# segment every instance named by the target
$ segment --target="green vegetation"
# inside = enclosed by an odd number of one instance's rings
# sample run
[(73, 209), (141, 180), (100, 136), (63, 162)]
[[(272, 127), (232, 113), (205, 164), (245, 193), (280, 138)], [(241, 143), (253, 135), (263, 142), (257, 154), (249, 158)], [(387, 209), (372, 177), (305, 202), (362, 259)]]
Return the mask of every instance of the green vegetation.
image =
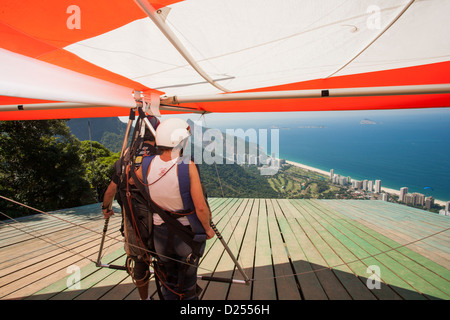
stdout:
[[(94, 203), (101, 198), (109, 183), (112, 172), (112, 164), (119, 158), (119, 153), (113, 153), (98, 142), (80, 141), (72, 134), (65, 120), (38, 120), (34, 121), (0, 121), (0, 195), (4, 196), (42, 211), (48, 211)], [(35, 211), (2, 199), (0, 199), (1, 212), (12, 217), (35, 214)]]
[(274, 198), (278, 197), (277, 191), (273, 189), (266, 178), (260, 175), (256, 166), (243, 166), (236, 164), (220, 164), (214, 165), (200, 164), (199, 167), (202, 180), (207, 193), (209, 197), (231, 197), (248, 198), (252, 197), (267, 198)]
[(282, 198), (292, 198), (307, 199), (314, 198), (318, 199), (327, 198), (336, 198), (337, 193), (338, 194), (346, 193), (340, 188), (330, 184), (326, 176), (294, 166), (288, 165), (284, 165), (275, 175), (266, 177), (270, 185), (277, 193), (277, 197)]
[(107, 118), (93, 118), (73, 119), (66, 121), (72, 133), (81, 141), (88, 140), (97, 141), (108, 149), (113, 152), (117, 152), (121, 151), (124, 136), (126, 129), (126, 124), (122, 122), (116, 117), (111, 117)]

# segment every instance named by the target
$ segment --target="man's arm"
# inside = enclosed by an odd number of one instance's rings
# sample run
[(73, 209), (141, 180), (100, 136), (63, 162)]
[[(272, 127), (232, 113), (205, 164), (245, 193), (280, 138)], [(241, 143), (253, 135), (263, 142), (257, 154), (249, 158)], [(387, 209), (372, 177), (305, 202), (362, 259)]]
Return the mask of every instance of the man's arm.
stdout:
[(110, 205), (111, 205), (114, 199), (114, 197), (116, 193), (117, 188), (117, 184), (112, 181), (111, 181), (105, 193), (103, 198), (102, 211), (105, 219), (108, 218), (114, 214), (113, 210), (110, 209)]
[(210, 224), (211, 213), (207, 204), (205, 200), (198, 171), (197, 168), (193, 162), (189, 163), (189, 168), (190, 186), (191, 196), (195, 207), (196, 213), (205, 230), (208, 240), (214, 237), (215, 233)]

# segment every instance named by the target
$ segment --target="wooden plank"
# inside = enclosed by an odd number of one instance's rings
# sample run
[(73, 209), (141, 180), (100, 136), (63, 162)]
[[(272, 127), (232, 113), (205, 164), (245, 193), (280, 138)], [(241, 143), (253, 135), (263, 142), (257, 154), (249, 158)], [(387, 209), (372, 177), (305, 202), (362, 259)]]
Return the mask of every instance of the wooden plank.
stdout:
[[(2, 287), (2, 292), (7, 293), (1, 298), (6, 299), (15, 299), (27, 296), (47, 286), (51, 282), (59, 280), (67, 275), (66, 271), (69, 266), (74, 265), (81, 267), (89, 263), (89, 261), (84, 257), (90, 257), (95, 258), (98, 251), (98, 244), (86, 244), (76, 249), (81, 251), (82, 256), (70, 252), (66, 254), (65, 258), (45, 260), (38, 264), (31, 266), (32, 269), (28, 270), (28, 274), (24, 274), (23, 277), (17, 278), (17, 280)], [(105, 242), (108, 247), (109, 242), (114, 240), (110, 240)]]
[[(425, 258), (419, 259), (419, 262), (413, 259), (408, 255), (392, 249), (400, 247), (401, 245), (385, 237), (362, 225), (356, 224), (356, 222), (349, 220), (348, 223), (352, 225), (356, 234), (371, 240), (371, 242), (381, 250), (387, 251), (385, 260), (388, 264), (389, 261), (396, 261), (389, 266), (397, 265), (403, 272), (401, 274), (409, 280), (407, 282), (419, 292), (435, 297), (448, 300), (450, 291), (448, 279), (447, 279), (441, 274), (434, 272), (423, 265)], [(446, 271), (430, 261), (427, 264), (432, 267), (438, 267), (438, 271)], [(411, 252), (417, 259), (417, 254)], [(448, 269), (446, 273), (448, 277)]]
[[(248, 211), (248, 221), (243, 239), (242, 247), (239, 253), (239, 261), (246, 275), (251, 279), (253, 279), (253, 270), (255, 253), (258, 215), (259, 199), (252, 199), (247, 206), (245, 210)], [(251, 281), (248, 285), (234, 284), (230, 285), (229, 293), (227, 299), (234, 300), (250, 300), (252, 292), (253, 282)], [(244, 280), (244, 278), (239, 271), (235, 269), (233, 277), (236, 279)]]
[[(234, 207), (236, 210), (230, 211), (225, 215), (229, 218), (228, 223), (221, 233), (223, 238), (236, 258), (238, 256), (238, 252), (240, 245), (241, 239), (235, 239), (234, 236), (236, 235), (235, 231), (241, 220), (244, 211), (248, 202), (248, 199), (240, 199), (238, 207)], [(212, 276), (230, 279), (232, 278), (233, 272), (235, 265), (228, 253), (223, 248), (223, 244), (216, 242), (214, 246), (222, 246), (221, 252), (220, 256), (214, 256), (213, 258), (218, 259), (216, 267)], [(229, 289), (229, 284), (220, 282), (210, 281), (202, 296), (202, 300), (225, 300)]]
[[(249, 276), (253, 280), (249, 286), (200, 282), (206, 285), (203, 298), (243, 300), (256, 299), (294, 299), (288, 292), (298, 291), (295, 299), (343, 299), (338, 293), (342, 289), (349, 298), (371, 299), (368, 292), (380, 299), (449, 299), (450, 293), (449, 246), (449, 232), (442, 233), (406, 247), (400, 245), (446, 228), (450, 222), (437, 215), (404, 206), (373, 201), (249, 199), (211, 198), (210, 204), (216, 224)], [(0, 225), (0, 295), (2, 299), (67, 299), (138, 300), (139, 296), (131, 278), (126, 272), (97, 267), (90, 261), (74, 253), (63, 249), (81, 250), (82, 254), (96, 260), (103, 221), (97, 204), (81, 208), (82, 215), (77, 216), (78, 208), (58, 212), (64, 220), (47, 216), (22, 219), (26, 225), (17, 224), (25, 230), (16, 230), (11, 223)], [(243, 279), (216, 238), (208, 242), (198, 273), (222, 275)], [(125, 258), (118, 229), (120, 218), (110, 220), (107, 242), (103, 262), (108, 263), (110, 257), (120, 265)], [(382, 290), (368, 290), (365, 284), (368, 276), (367, 269), (371, 265), (381, 266)], [(81, 289), (67, 289), (67, 268), (70, 264), (80, 266), (82, 276)], [(45, 238), (58, 242), (63, 248), (58, 248), (23, 231), (43, 233)], [(154, 292), (154, 281), (149, 284)], [(112, 240), (109, 235), (119, 235)]]
[[(364, 263), (364, 261), (359, 260), (358, 256), (352, 251), (352, 246), (348, 247), (349, 239), (341, 234), (337, 228), (338, 224), (333, 221), (330, 222), (329, 213), (319, 209), (320, 213), (315, 213), (314, 217), (320, 224), (324, 230), (320, 233), (323, 238), (336, 253), (340, 256), (342, 260), (352, 271), (355, 276), (359, 277), (363, 284), (367, 282), (367, 278), (371, 275), (367, 273), (368, 265)], [(393, 290), (383, 283), (381, 283), (381, 288), (370, 292), (375, 295), (379, 299), (402, 299)], [(362, 291), (363, 296), (358, 296), (358, 292), (351, 295), (356, 299), (364, 298), (371, 299), (374, 297), (367, 296), (367, 292)], [(355, 291), (350, 286), (349, 291)], [(357, 287), (361, 290), (360, 283)], [(321, 202), (317, 204), (323, 204)]]
[[(216, 235), (213, 239), (207, 240), (204, 256), (201, 259), (198, 270), (198, 275), (206, 275), (211, 276), (213, 273), (217, 265), (218, 259), (223, 252), (223, 247), (220, 242)], [(227, 220), (223, 218), (229, 210), (233, 210), (238, 207), (240, 203), (239, 203), (237, 199), (229, 199), (229, 201), (224, 202), (222, 206), (213, 211), (213, 220), (216, 226), (221, 234), (225, 228), (226, 229), (228, 222)], [(199, 285), (203, 287), (208, 285), (208, 282), (203, 282)]]
[(287, 199), (277, 200), (280, 207), (280, 212), (277, 213), (277, 219), (284, 236), (287, 248), (292, 261), (293, 265), (300, 287), (302, 297), (307, 300), (324, 300), (328, 298), (320, 283), (318, 278), (307, 258), (305, 253), (294, 233), (290, 223), (287, 218), (292, 214), (290, 210), (297, 211)]
[[(271, 200), (267, 200), (268, 225), (270, 237), (271, 248), (273, 260), (278, 300), (298, 300), (301, 298), (297, 284), (296, 279), (293, 275), (293, 270), (291, 266), (289, 255), (285, 246), (284, 240), (282, 237), (281, 231), (278, 225), (274, 211), (279, 208), (275, 201)], [(275, 208), (273, 202), (275, 202)]]
[[(53, 224), (47, 225), (48, 229), (41, 232), (36, 230), (33, 224), (28, 223), (25, 227), (21, 222), (17, 223), (10, 223), (16, 230), (19, 237), (15, 237), (9, 245), (0, 249), (0, 276), (6, 275), (10, 267), (17, 268), (17, 263), (25, 263), (33, 258), (38, 258), (47, 253), (54, 251), (58, 246), (63, 247), (72, 243), (80, 237), (87, 237), (97, 233), (99, 238), (103, 225), (103, 217), (98, 216), (94, 219), (85, 217), (88, 215), (82, 213), (87, 210), (86, 207), (82, 207), (81, 215), (67, 216), (61, 213), (52, 215), (51, 219), (56, 223), (60, 224), (64, 223), (64, 228), (56, 229), (52, 232), (47, 231), (52, 230)], [(20, 234), (24, 235), (29, 239), (25, 241), (21, 241)], [(65, 221), (63, 223), (55, 217), (63, 216)], [(41, 220), (33, 217), (32, 221)], [(46, 219), (50, 219), (46, 215), (42, 215)], [(69, 225), (65, 220), (70, 220)], [(111, 221), (111, 226), (116, 222)], [(117, 225), (121, 222), (117, 219)]]
[(334, 300), (346, 300), (351, 298), (337, 277), (330, 268), (330, 266), (320, 253), (320, 249), (315, 246), (323, 244), (321, 242), (316, 244), (312, 239), (316, 239), (315, 232), (311, 227), (303, 215), (302, 208), (298, 206), (298, 201), (291, 201), (297, 211), (291, 218), (291, 223), (295, 229), (295, 233), (305, 252), (308, 259), (317, 275), (320, 282), (329, 299)]
[[(393, 260), (377, 247), (375, 241), (356, 232), (344, 217), (340, 216), (335, 218), (333, 222), (342, 234), (350, 240), (346, 246), (351, 247), (353, 252), (358, 253), (358, 258), (364, 260), (369, 265), (377, 265), (382, 269), (382, 273), (381, 277), (385, 283), (389, 284), (394, 291), (405, 299), (424, 299), (424, 296), (420, 295), (404, 278), (405, 271), (409, 277), (408, 271), (403, 270), (396, 261)], [(333, 215), (333, 211), (328, 211), (328, 214)], [(358, 247), (358, 251), (354, 249)]]
[[(425, 237), (449, 227), (450, 221), (441, 220), (442, 216), (423, 211), (420, 215), (417, 213), (418, 209), (396, 204), (391, 204), (385, 208), (384, 206), (376, 205), (377, 201), (370, 201), (363, 206), (360, 201), (351, 201), (337, 202), (333, 201), (327, 201), (328, 205), (333, 207), (336, 211), (357, 221), (373, 229), (399, 243), (409, 243), (421, 238)], [(446, 232), (411, 244), (409, 248), (439, 263), (444, 266), (448, 264), (448, 245), (450, 232)], [(427, 225), (433, 226), (427, 232), (423, 232)], [(426, 215), (426, 220), (422, 217)], [(429, 221), (431, 219), (436, 221)], [(436, 247), (436, 240), (438, 248)]]
[[(300, 204), (303, 209), (305, 219), (309, 222), (316, 232), (316, 238), (315, 243), (323, 243), (318, 248), (329, 265), (347, 291), (354, 300), (372, 300), (376, 299), (375, 295), (368, 288), (365, 281), (360, 280), (355, 270), (363, 271), (367, 270), (367, 266), (363, 265), (340, 241), (331, 234), (326, 226), (329, 226), (328, 217), (321, 209), (316, 200), (305, 200)], [(354, 262), (351, 266), (347, 263)]]
[(257, 300), (275, 300), (277, 299), (275, 282), (272, 261), (272, 257), (270, 249), (269, 231), (268, 227), (267, 218), (266, 200), (261, 198), (259, 206), (258, 217), (257, 243), (255, 255), (254, 272), (254, 279), (252, 299)]
[[(96, 283), (94, 282), (92, 275), (104, 269), (98, 267), (93, 263), (91, 263), (80, 269), (80, 283), (75, 283), (67, 280), (73, 275), (67, 275), (63, 278), (50, 284), (46, 287), (34, 293), (25, 299), (30, 300), (72, 300), (82, 292)], [(122, 262), (125, 254), (123, 247), (103, 257), (104, 263), (113, 264), (118, 264)], [(73, 287), (67, 287), (71, 284), (76, 285)]]
[[(62, 254), (69, 250), (73, 250), (77, 247), (85, 243), (92, 243), (100, 240), (100, 235), (93, 232), (80, 232), (75, 234), (71, 231), (69, 235), (58, 234), (40, 239), (36, 239), (32, 242), (30, 242), (30, 246), (16, 252), (9, 260), (9, 264), (4, 264), (0, 273), (0, 287), (2, 282), (1, 278), (7, 275), (15, 272), (19, 269), (24, 272), (28, 272), (27, 267), (48, 259), (57, 258)], [(10, 249), (2, 251), (1, 257), (10, 254)], [(89, 228), (94, 228), (96, 225), (90, 225)], [(99, 227), (99, 223), (97, 223), (97, 230)], [(39, 248), (36, 250), (32, 248)]]

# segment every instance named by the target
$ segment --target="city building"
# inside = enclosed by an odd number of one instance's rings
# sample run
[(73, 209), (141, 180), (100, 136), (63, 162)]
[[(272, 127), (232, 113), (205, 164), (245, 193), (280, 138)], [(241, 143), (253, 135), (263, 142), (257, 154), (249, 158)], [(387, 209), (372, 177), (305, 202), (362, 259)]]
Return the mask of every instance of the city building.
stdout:
[(422, 194), (418, 193), (414, 193), (415, 197), (415, 204), (420, 206), (424, 206), (425, 204), (425, 196)]
[(368, 180), (363, 180), (363, 187), (362, 185), (363, 190), (368, 190)]
[(372, 192), (374, 187), (373, 185), (373, 181), (371, 180), (369, 180), (368, 183), (368, 191)]
[(399, 201), (404, 202), (405, 202), (405, 197), (407, 193), (408, 195), (408, 188), (406, 187), (402, 187), (400, 190)]
[(381, 180), (375, 180), (375, 193), (381, 193)]
[(405, 198), (404, 202), (407, 204), (410, 204), (416, 206), (424, 206), (425, 204), (425, 197), (423, 194), (417, 193), (413, 193), (411, 194), (409, 193), (405, 195), (404, 200)]
[(428, 210), (430, 210), (434, 205), (434, 198), (432, 196), (428, 196), (430, 197), (425, 198), (425, 205)]

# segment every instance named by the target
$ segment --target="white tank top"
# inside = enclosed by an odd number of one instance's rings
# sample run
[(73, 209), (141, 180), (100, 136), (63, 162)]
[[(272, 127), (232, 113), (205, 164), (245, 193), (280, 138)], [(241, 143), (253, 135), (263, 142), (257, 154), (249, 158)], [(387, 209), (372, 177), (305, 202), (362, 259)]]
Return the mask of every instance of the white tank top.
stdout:
[[(150, 195), (153, 201), (162, 208), (169, 211), (176, 211), (183, 210), (184, 208), (180, 192), (177, 171), (177, 162), (180, 158), (176, 158), (166, 162), (162, 160), (158, 154), (151, 162), (150, 169), (147, 176), (147, 183), (152, 185), (148, 186)], [(158, 214), (154, 213), (153, 216), (153, 221), (155, 225), (159, 225), (164, 222)], [(186, 216), (178, 219), (183, 225), (190, 225)]]

